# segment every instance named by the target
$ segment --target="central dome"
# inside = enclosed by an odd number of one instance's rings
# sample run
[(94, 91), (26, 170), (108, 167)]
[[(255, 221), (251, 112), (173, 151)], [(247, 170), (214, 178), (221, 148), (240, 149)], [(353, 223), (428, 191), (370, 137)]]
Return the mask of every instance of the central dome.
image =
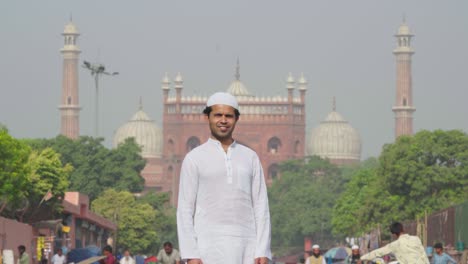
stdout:
[(235, 76), (235, 80), (231, 82), (231, 83), (227, 91), (229, 93), (235, 96), (250, 96), (250, 95), (245, 85), (240, 80), (240, 70), (239, 59), (237, 59), (236, 71)]
[(361, 154), (361, 140), (357, 130), (352, 127), (347, 121), (345, 121), (341, 115), (333, 109), (332, 113), (329, 113), (326, 119), (320, 123), (320, 125), (312, 130), (310, 136), (307, 146), (307, 151), (309, 155), (316, 155), (321, 157), (330, 159), (331, 162), (337, 164), (346, 164), (359, 162)]
[(229, 93), (235, 96), (248, 96), (249, 94), (248, 90), (247, 89), (243, 83), (239, 80), (234, 80), (230, 85), (227, 91)]
[(142, 109), (141, 105), (140, 108), (128, 122), (119, 128), (117, 130), (114, 135), (113, 143), (113, 147), (116, 147), (127, 139), (133, 137), (138, 145), (142, 147), (141, 155), (145, 158), (156, 157), (162, 157), (162, 140), (163, 138), (161, 129), (154, 123)]

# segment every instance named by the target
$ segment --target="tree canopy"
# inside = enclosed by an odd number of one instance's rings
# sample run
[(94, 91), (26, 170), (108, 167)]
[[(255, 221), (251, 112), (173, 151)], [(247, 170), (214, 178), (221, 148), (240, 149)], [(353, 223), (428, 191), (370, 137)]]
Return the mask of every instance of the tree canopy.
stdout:
[(331, 229), (331, 224), (330, 224), (332, 209), (336, 199), (340, 193), (345, 181), (339, 168), (331, 164), (327, 161), (314, 156), (303, 160), (293, 160), (284, 162), (280, 166), (281, 178), (275, 181), (269, 190), (269, 196), (271, 209), (272, 229), (273, 239), (272, 243), (274, 247), (296, 247), (303, 246), (304, 236), (313, 236), (315, 240), (320, 240), (322, 244), (334, 239), (330, 237)]
[(61, 160), (63, 164), (69, 164), (74, 168), (70, 175), (70, 191), (78, 191), (88, 195), (91, 201), (106, 189), (111, 188), (118, 190), (126, 190), (132, 192), (140, 192), (143, 188), (144, 180), (140, 175), (140, 171), (145, 167), (145, 161), (140, 155), (140, 148), (131, 137), (114, 149), (108, 149), (102, 145), (103, 139), (83, 136), (76, 140), (72, 140), (63, 136), (57, 136), (56, 138), (50, 139), (34, 139), (25, 141), (35, 149), (43, 149), (49, 147), (60, 153)]
[(7, 207), (14, 208), (18, 202), (23, 200), (27, 195), (27, 191), (26, 187), (28, 183), (29, 168), (27, 165), (28, 158), (31, 150), (27, 145), (9, 135), (8, 131), (4, 128), (0, 126), (0, 207), (0, 213), (2, 213)]
[(455, 130), (447, 131), (437, 130), (432, 132), (428, 131), (422, 131), (412, 136), (400, 136), (395, 143), (385, 145), (379, 159), (378, 167), (371, 169), (367, 168), (358, 171), (347, 185), (346, 190), (338, 201), (334, 209), (333, 218), (334, 232), (342, 232), (348, 230), (350, 234), (366, 231), (352, 228), (359, 226), (364, 229), (368, 229), (380, 223), (386, 225), (393, 221), (412, 220), (424, 214), (456, 204), (468, 199), (468, 135), (461, 131)]
[(69, 174), (72, 168), (69, 165), (63, 166), (59, 154), (50, 148), (46, 148), (39, 151), (33, 150), (23, 142), (13, 138), (3, 128), (0, 132), (0, 178), (2, 183), (0, 187), (0, 193), (2, 200), (0, 211), (3, 215), (11, 218), (15, 218), (23, 222), (29, 222), (45, 219), (51, 215), (60, 211), (62, 198), (69, 185), (68, 180)]
[[(164, 208), (159, 202), (164, 202), (163, 198), (158, 200), (158, 204), (151, 205), (145, 202), (148, 198), (140, 200), (134, 197), (130, 192), (124, 191), (117, 191), (113, 189), (108, 189), (100, 196), (92, 202), (92, 210), (110, 220), (114, 222), (118, 225), (117, 240), (117, 249), (130, 249), (133, 253), (150, 254), (156, 252), (161, 243), (162, 239), (168, 239), (162, 236), (167, 226), (167, 219), (163, 212), (154, 208)], [(175, 222), (172, 224), (175, 226)]]

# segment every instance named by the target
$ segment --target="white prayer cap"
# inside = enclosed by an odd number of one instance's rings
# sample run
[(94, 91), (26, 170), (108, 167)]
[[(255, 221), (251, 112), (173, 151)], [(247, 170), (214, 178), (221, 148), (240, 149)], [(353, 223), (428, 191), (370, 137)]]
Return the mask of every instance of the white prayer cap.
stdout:
[(206, 106), (209, 107), (215, 105), (227, 105), (233, 107), (233, 108), (238, 110), (239, 108), (238, 103), (235, 97), (232, 95), (228, 93), (224, 92), (217, 92), (209, 97), (208, 101)]
[(359, 248), (359, 246), (357, 245), (353, 245), (351, 249), (354, 250), (360, 249)]
[(312, 246), (312, 249), (320, 249), (320, 246), (317, 244), (316, 244)]

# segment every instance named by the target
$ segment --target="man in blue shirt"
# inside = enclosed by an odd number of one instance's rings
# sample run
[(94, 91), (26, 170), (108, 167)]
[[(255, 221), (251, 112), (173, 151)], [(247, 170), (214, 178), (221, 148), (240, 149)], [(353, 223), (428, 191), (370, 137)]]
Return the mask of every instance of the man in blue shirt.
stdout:
[(456, 264), (457, 262), (447, 254), (443, 252), (443, 247), (441, 243), (436, 243), (434, 246), (435, 252), (437, 252), (433, 255), (431, 263), (434, 264), (444, 264), (451, 263)]

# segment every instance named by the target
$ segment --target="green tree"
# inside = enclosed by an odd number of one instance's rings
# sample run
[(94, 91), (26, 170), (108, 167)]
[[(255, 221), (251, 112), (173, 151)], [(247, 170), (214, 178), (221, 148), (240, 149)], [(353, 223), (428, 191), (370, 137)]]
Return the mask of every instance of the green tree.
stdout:
[(51, 215), (57, 215), (61, 210), (61, 206), (65, 191), (68, 189), (69, 184), (68, 180), (72, 167), (68, 164), (63, 166), (60, 159), (60, 155), (50, 148), (46, 148), (41, 151), (33, 150), (29, 157), (27, 165), (30, 169), (28, 177), (28, 184), (26, 185), (27, 193), (27, 207), (23, 209), (20, 215), (20, 220), (27, 222), (33, 222), (50, 218)]
[(139, 203), (131, 193), (126, 191), (117, 191), (113, 189), (108, 189), (100, 196), (92, 202), (92, 210), (117, 224), (118, 228), (116, 235), (117, 239), (117, 248), (122, 249), (127, 248), (136, 253), (149, 253), (153, 252), (159, 239), (157, 230), (160, 230), (160, 225), (158, 219), (160, 213), (147, 203)]
[(27, 145), (16, 139), (10, 136), (6, 128), (0, 128), (0, 208), (0, 214), (5, 214), (4, 209), (14, 209), (19, 203), (25, 199), (27, 195), (27, 191), (26, 187), (28, 183), (29, 168), (27, 165), (30, 149)]
[(468, 199), (468, 135), (461, 131), (455, 130), (447, 131), (437, 130), (432, 132), (428, 131), (422, 131), (412, 136), (400, 136), (395, 143), (385, 145), (379, 159), (377, 168), (366, 168), (358, 171), (346, 186), (346, 190), (337, 202), (333, 215), (333, 226), (335, 232), (347, 232), (351, 235), (368, 230), (380, 224), (387, 225), (393, 221), (412, 220), (424, 214), (450, 206)]
[(468, 134), (455, 130), (447, 131), (437, 130), (432, 132), (428, 131), (420, 131), (412, 137), (408, 136), (400, 137), (395, 144), (385, 145), (380, 158), (380, 166), (377, 172), (381, 180), (382, 188), (388, 191), (389, 198), (395, 202), (391, 208), (394, 215), (400, 219), (411, 219), (423, 215), (425, 211), (429, 212), (453, 205), (468, 199)]
[(62, 163), (72, 165), (74, 169), (70, 175), (70, 190), (77, 191), (88, 195), (92, 201), (106, 189), (111, 188), (133, 192), (138, 192), (143, 189), (144, 179), (140, 176), (140, 172), (144, 167), (146, 162), (140, 155), (140, 148), (133, 139), (128, 139), (116, 148), (110, 150), (102, 145), (102, 138), (95, 138), (83, 136), (76, 140), (72, 140), (63, 136), (59, 136), (52, 139), (35, 139), (26, 141), (35, 149), (42, 149), (49, 147), (61, 154)]
[(137, 199), (137, 203), (146, 203), (151, 205), (156, 211), (160, 212), (158, 215), (158, 240), (155, 246), (156, 246), (152, 252), (156, 252), (160, 248), (165, 241), (170, 241), (177, 249), (178, 245), (177, 231), (176, 214), (176, 209), (169, 204), (170, 199), (168, 193), (154, 192), (149, 192), (142, 196)]
[(366, 207), (364, 206), (369, 198), (373, 196), (373, 192), (378, 189), (377, 180), (376, 168), (361, 168), (354, 172), (352, 179), (346, 184), (346, 188), (337, 201), (333, 209), (332, 218), (333, 233), (342, 235), (355, 236), (359, 235), (368, 230), (368, 226), (362, 223), (368, 223), (368, 221), (363, 222), (363, 219), (367, 219), (368, 212)]
[(305, 236), (313, 236), (315, 240), (320, 240), (322, 244), (329, 243), (335, 239), (330, 236), (331, 230), (331, 214), (333, 206), (337, 197), (341, 191), (345, 182), (340, 169), (326, 161), (314, 156), (310, 157), (305, 160), (294, 160), (285, 162), (280, 165), (281, 178), (275, 181), (269, 190), (269, 195), (271, 210), (272, 228), (273, 232), (272, 243), (275, 248), (298, 247), (303, 246), (303, 240)]

